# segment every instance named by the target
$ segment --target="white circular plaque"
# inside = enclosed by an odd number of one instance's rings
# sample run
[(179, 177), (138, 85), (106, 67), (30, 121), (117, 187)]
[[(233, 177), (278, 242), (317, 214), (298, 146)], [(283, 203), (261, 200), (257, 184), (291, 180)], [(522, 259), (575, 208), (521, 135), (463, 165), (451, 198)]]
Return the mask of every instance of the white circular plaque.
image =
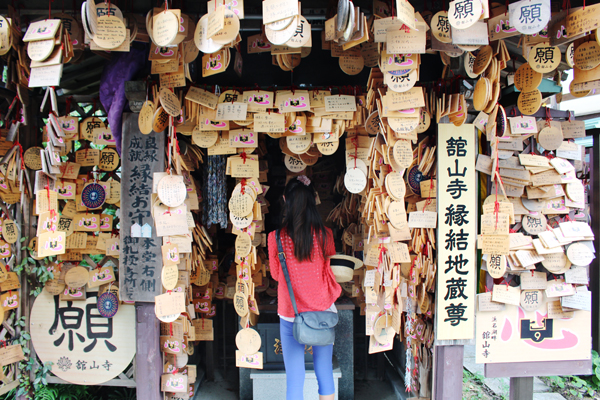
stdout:
[(344, 183), (349, 192), (356, 194), (362, 192), (366, 186), (367, 182), (366, 176), (360, 169), (356, 168), (352, 168), (347, 170), (344, 178)]
[(187, 195), (187, 191), (184, 183), (180, 176), (172, 175), (167, 175), (160, 180), (157, 188), (158, 196), (162, 203), (169, 207), (177, 207), (183, 204)]

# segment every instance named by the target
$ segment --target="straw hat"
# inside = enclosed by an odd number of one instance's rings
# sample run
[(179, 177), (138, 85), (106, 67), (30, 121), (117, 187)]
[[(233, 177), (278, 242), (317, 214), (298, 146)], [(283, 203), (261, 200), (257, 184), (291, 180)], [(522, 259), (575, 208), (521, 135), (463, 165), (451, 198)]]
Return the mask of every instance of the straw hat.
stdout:
[(359, 269), (363, 266), (363, 262), (355, 257), (344, 255), (335, 255), (330, 257), (329, 257), (332, 270), (336, 278), (336, 282), (340, 283), (347, 282), (353, 279), (353, 274), (355, 269)]

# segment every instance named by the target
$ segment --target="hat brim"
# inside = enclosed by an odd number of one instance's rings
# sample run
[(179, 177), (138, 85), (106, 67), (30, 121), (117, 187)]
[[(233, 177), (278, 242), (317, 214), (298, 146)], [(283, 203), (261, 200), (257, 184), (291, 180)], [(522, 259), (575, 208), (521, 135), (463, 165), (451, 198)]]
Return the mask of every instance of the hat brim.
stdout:
[(354, 270), (363, 267), (363, 262), (355, 257), (343, 255), (335, 255), (330, 257), (329, 257), (331, 269), (336, 279), (336, 282), (341, 283), (352, 281), (354, 273)]
[(334, 255), (329, 257), (331, 265), (345, 266), (349, 268), (356, 269), (363, 267), (363, 261), (355, 257), (346, 255)]

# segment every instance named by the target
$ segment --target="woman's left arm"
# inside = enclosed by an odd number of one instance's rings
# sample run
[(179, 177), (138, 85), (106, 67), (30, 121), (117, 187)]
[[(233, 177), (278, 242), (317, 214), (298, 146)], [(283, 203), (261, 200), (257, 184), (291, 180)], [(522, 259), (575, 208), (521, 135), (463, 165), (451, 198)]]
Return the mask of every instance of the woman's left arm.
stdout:
[(326, 250), (326, 254), (327, 256), (331, 256), (336, 254), (334, 239), (333, 234), (331, 229), (327, 228), (327, 235)]

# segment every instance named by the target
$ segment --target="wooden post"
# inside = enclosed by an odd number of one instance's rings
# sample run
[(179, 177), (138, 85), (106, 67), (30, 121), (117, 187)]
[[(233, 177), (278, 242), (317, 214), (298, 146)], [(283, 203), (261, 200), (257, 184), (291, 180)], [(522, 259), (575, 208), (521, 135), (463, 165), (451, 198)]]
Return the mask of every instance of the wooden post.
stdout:
[(519, 377), (517, 378), (510, 378), (510, 383), (509, 400), (533, 400), (533, 377)]
[(464, 346), (460, 345), (450, 345), (448, 346), (436, 346), (435, 351), (434, 396), (434, 400), (462, 400), (463, 369), (463, 356)]
[[(13, 206), (17, 207), (16, 214), (16, 219), (21, 231), (21, 237), (29, 237), (24, 243), (16, 242), (17, 251), (13, 266), (19, 265), (23, 258), (29, 256), (28, 252), (22, 253), (22, 248), (29, 245), (29, 241), (36, 235), (36, 230), (32, 225), (32, 208), (33, 198), (27, 198), (23, 204), (18, 203)], [(39, 109), (39, 100), (37, 96), (30, 96), (29, 105), (25, 105), (28, 118), (27, 125), (20, 127), (19, 139), (24, 151), (33, 146), (37, 146), (39, 142), (38, 127), (38, 119), (35, 112)], [(25, 272), (21, 276), (21, 287), (20, 291), (21, 305), (18, 316), (25, 316), (26, 330), (30, 331), (30, 312), (35, 300), (34, 296), (29, 294), (32, 288), (28, 281)], [(29, 343), (30, 357), (36, 358), (36, 353), (31, 341)], [(33, 186), (34, 180), (34, 173), (27, 170), (23, 173), (28, 173)], [(35, 378), (35, 368), (29, 372), (31, 383)], [(25, 400), (27, 396), (23, 395), (18, 399)], [(17, 333), (21, 330), (17, 328)]]
[(137, 302), (136, 307), (136, 375), (135, 377), (137, 398), (147, 400), (160, 400), (163, 398), (160, 389), (160, 382), (162, 371), (162, 358), (159, 339), (160, 331), (160, 322), (155, 316), (153, 303), (145, 303)]
[[(593, 166), (590, 169), (590, 175), (591, 189), (589, 193), (590, 197), (590, 203), (591, 227), (596, 238), (600, 235), (600, 206), (600, 198), (597, 197), (600, 192), (600, 129), (588, 130), (586, 134), (593, 137), (593, 147), (590, 156), (590, 162)], [(592, 293), (592, 348), (597, 351), (600, 349), (600, 260), (596, 257), (592, 262), (589, 268), (589, 286)]]
[[(160, 331), (160, 321), (155, 317), (153, 297), (161, 292), (160, 268), (160, 247), (162, 240), (156, 236), (156, 232), (153, 227), (151, 237), (141, 238), (131, 236), (131, 227), (134, 223), (154, 225), (150, 215), (153, 172), (164, 171), (164, 159), (165, 136), (162, 132), (149, 135), (142, 135), (138, 127), (137, 114), (123, 113), (123, 122), (121, 170), (122, 176), (120, 236), (121, 240), (120, 246), (121, 254), (119, 269), (121, 298), (136, 301), (136, 372), (137, 398), (147, 400), (159, 400), (163, 398), (160, 388), (160, 383), (162, 372), (162, 358), (159, 341)], [(145, 250), (142, 240), (147, 241)]]

